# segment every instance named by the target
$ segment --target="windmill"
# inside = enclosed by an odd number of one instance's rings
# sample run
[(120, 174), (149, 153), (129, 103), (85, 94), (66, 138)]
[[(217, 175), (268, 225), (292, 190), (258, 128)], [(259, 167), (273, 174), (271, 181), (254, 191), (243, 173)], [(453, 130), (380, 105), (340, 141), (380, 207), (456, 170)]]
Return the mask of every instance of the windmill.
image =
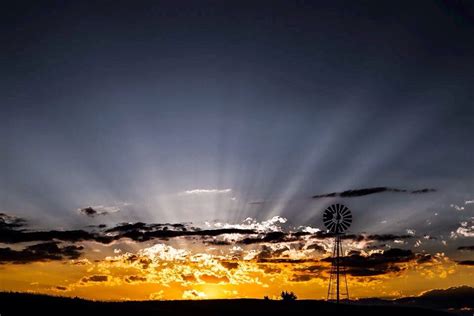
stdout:
[[(331, 260), (332, 263), (331, 268), (327, 300), (333, 300), (335, 299), (338, 304), (341, 296), (344, 298), (349, 299), (349, 293), (347, 284), (346, 271), (345, 266), (341, 264), (340, 257), (344, 255), (342, 247), (341, 237), (348, 228), (349, 228), (352, 221), (352, 215), (350, 210), (345, 206), (341, 204), (333, 204), (326, 208), (323, 214), (323, 223), (330, 233), (334, 235), (334, 245)], [(340, 279), (343, 278), (345, 286), (340, 287)]]

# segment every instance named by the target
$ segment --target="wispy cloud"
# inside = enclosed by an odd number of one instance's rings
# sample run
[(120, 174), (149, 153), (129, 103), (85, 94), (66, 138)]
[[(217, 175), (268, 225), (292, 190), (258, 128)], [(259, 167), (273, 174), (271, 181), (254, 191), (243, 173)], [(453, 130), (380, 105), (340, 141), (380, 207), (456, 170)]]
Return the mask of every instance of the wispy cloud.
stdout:
[(465, 207), (454, 204), (451, 204), (450, 207), (453, 208), (458, 211), (462, 211), (466, 208)]
[(420, 194), (436, 192), (436, 189), (428, 188), (412, 190), (402, 189), (387, 187), (370, 187), (372, 188), (367, 188), (348, 190), (339, 192), (335, 192), (323, 194), (320, 194), (312, 196), (313, 199), (335, 197), (343, 197), (348, 198), (353, 197), (357, 197), (375, 194), (387, 192), (396, 193)]
[(232, 192), (232, 189), (228, 188), (226, 189), (196, 189), (188, 190), (184, 191), (184, 194), (190, 195), (194, 195), (213, 194), (223, 194)]
[(267, 232), (282, 231), (281, 224), (287, 223), (287, 219), (279, 216), (275, 216), (270, 219), (265, 221), (260, 222), (255, 219), (249, 217), (245, 219), (242, 223), (236, 224), (217, 222), (212, 223), (206, 222), (206, 226), (221, 229), (221, 228), (228, 229), (232, 228), (234, 229), (253, 230), (260, 233)]

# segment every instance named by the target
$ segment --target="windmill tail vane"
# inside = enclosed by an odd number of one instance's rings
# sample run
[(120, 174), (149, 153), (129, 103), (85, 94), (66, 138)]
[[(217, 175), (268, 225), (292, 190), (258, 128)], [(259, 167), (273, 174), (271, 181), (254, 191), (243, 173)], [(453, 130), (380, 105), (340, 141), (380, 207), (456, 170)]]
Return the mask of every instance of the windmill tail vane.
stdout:
[(338, 304), (341, 299), (349, 299), (349, 295), (346, 272), (346, 267), (341, 257), (344, 257), (344, 253), (342, 245), (342, 236), (349, 227), (352, 222), (352, 215), (350, 210), (345, 206), (341, 204), (335, 204), (328, 207), (323, 214), (323, 222), (329, 232), (335, 234), (334, 243), (331, 261), (331, 266), (327, 300), (335, 300)]

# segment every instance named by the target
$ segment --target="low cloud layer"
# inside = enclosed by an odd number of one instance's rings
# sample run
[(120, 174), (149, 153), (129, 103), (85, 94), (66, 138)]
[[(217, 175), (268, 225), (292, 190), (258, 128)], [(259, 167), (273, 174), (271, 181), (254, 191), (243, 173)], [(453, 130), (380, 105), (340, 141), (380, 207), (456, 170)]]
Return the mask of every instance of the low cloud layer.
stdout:
[[(4, 219), (0, 226), (0, 243), (13, 244), (32, 242), (46, 242), (59, 241), (73, 243), (87, 241), (93, 241), (103, 244), (107, 244), (124, 239), (129, 239), (139, 243), (157, 239), (164, 240), (183, 237), (188, 238), (198, 238), (205, 243), (217, 245), (246, 245), (270, 243), (282, 243), (303, 241), (309, 239), (317, 239), (321, 240), (332, 238), (333, 234), (309, 227), (300, 227), (292, 229), (284, 229), (281, 225), (286, 224), (286, 219), (277, 216), (266, 221), (259, 222), (249, 218), (238, 224), (230, 224), (217, 222), (207, 225), (203, 228), (181, 223), (146, 223), (142, 222), (130, 223), (123, 223), (107, 229), (106, 225), (92, 226), (93, 230), (56, 230), (36, 231), (27, 229), (27, 220), (16, 218), (3, 214)], [(342, 236), (343, 239), (355, 242), (390, 242), (412, 238), (412, 235), (379, 234), (349, 234)]]
[[(0, 249), (0, 263), (4, 269), (14, 269), (17, 264), (29, 264), (37, 262), (59, 266), (74, 272), (67, 282), (53, 283), (52, 290), (67, 295), (83, 294), (88, 288), (115, 289), (119, 290), (140, 284), (153, 284), (153, 290), (157, 293), (164, 292), (156, 297), (181, 298), (180, 292), (210, 284), (215, 287), (229, 290), (228, 297), (236, 297), (235, 289), (244, 286), (259, 287), (265, 292), (269, 287), (318, 286), (328, 283), (334, 235), (314, 227), (304, 226), (292, 227), (285, 218), (276, 216), (262, 222), (249, 218), (239, 223), (214, 222), (195, 225), (188, 223), (121, 223), (115, 226), (97, 225), (80, 230), (57, 230), (41, 231), (29, 230), (27, 220), (3, 214), (0, 229), (0, 243), (10, 245)], [(349, 234), (342, 236), (345, 252), (340, 260), (348, 275), (352, 286), (376, 286), (377, 282), (406, 275), (409, 271), (416, 271), (421, 275), (447, 275), (458, 269), (470, 269), (473, 261), (465, 260), (454, 261), (439, 253), (431, 254), (413, 246), (414, 242), (423, 237), (412, 234)], [(169, 288), (180, 289), (168, 295)], [(39, 266), (29, 265), (30, 269), (35, 270)], [(467, 246), (459, 251), (470, 251)]]

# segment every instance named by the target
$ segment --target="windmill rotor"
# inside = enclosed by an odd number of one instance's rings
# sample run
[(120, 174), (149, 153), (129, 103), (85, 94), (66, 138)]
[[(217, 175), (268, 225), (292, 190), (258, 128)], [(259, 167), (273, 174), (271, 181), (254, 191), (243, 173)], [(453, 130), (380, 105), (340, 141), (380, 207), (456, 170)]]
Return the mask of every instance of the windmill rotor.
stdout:
[(323, 214), (323, 222), (328, 231), (332, 233), (340, 234), (347, 230), (350, 226), (352, 222), (352, 215), (350, 210), (345, 206), (341, 204), (333, 204), (326, 208)]

